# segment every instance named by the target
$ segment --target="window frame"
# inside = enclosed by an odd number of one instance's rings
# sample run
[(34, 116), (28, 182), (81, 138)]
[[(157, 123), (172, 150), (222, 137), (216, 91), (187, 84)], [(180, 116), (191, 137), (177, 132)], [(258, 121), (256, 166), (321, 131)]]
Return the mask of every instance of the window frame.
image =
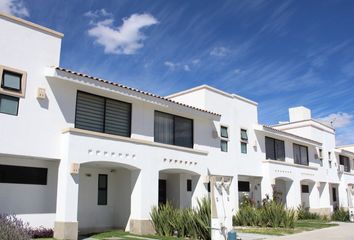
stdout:
[[(240, 143), (241, 151), (242, 154), (247, 154), (248, 152), (248, 144), (245, 142), (241, 141)], [(245, 150), (244, 152), (242, 146), (245, 146), (244, 150), (245, 148)]]
[[(246, 181), (238, 180), (238, 192), (250, 192), (251, 190), (251, 186), (250, 181)], [(247, 188), (246, 188), (248, 191), (243, 190), (243, 186), (244, 188), (246, 184), (247, 186)], [(240, 186), (242, 186), (242, 188), (240, 191)], [(241, 183), (243, 184), (240, 184)]]
[[(157, 110), (154, 110), (154, 142), (164, 144), (176, 146), (181, 147), (189, 148), (193, 149), (194, 147), (194, 119), (189, 118), (161, 111)], [(173, 121), (173, 139), (172, 144), (168, 143), (164, 143), (162, 142), (156, 141), (155, 134), (155, 123), (156, 113), (160, 113), (164, 114), (169, 115), (172, 117)], [(187, 120), (191, 121), (191, 128), (192, 126), (191, 133), (191, 146), (187, 146), (177, 145), (176, 142), (176, 118), (186, 119)]]
[[(240, 137), (241, 141), (246, 142), (244, 143), (248, 143), (249, 138), (248, 137), (248, 133), (247, 129), (241, 128), (240, 131)], [(243, 138), (242, 135), (243, 131), (245, 133), (247, 138)]]
[(310, 188), (308, 184), (301, 184), (301, 193), (310, 193)]
[[(97, 197), (97, 205), (101, 206), (105, 206), (108, 205), (108, 174), (98, 174), (98, 178)], [(103, 188), (100, 187), (100, 177), (105, 177), (105, 187)], [(104, 202), (100, 202), (100, 193), (103, 193), (100, 191), (104, 191), (105, 195), (105, 200)]]
[[(266, 159), (268, 159), (278, 161), (283, 161), (284, 163), (286, 156), (285, 141), (270, 137), (266, 136), (265, 137), (265, 145), (266, 155)], [(270, 158), (267, 157), (267, 139), (272, 140), (273, 142), (273, 149), (274, 159)], [(282, 143), (283, 148), (284, 152), (284, 158), (282, 159), (283, 158), (278, 158), (277, 153), (276, 142)]]
[(192, 179), (187, 179), (187, 190), (186, 188), (187, 192), (192, 192)]
[[(344, 166), (344, 172), (350, 173), (351, 172), (350, 159), (349, 157), (343, 155), (339, 155), (339, 164), (343, 166)], [(343, 165), (342, 163), (343, 161)]]
[[(305, 166), (309, 166), (309, 151), (307, 146), (302, 145), (295, 143), (293, 143), (293, 156), (294, 164), (296, 164)], [(298, 146), (299, 148), (300, 162), (296, 162), (295, 155), (295, 146)], [(302, 161), (302, 153), (301, 148), (305, 148), (306, 150), (306, 164), (303, 164)]]
[[(229, 127), (224, 125), (220, 125), (220, 137), (224, 139), (229, 139)], [(228, 136), (223, 136), (223, 134), (221, 133), (223, 133), (222, 129), (226, 129), (226, 135)]]
[[(229, 136), (229, 127), (226, 125), (221, 124), (220, 127), (220, 151), (223, 152), (228, 152), (228, 148)], [(222, 136), (222, 129), (226, 129), (227, 135), (227, 137)], [(226, 148), (226, 149), (223, 150), (222, 145), (225, 144)]]
[[(2, 65), (0, 65), (0, 82), (1, 80), (0, 89), (0, 94), (8, 95), (10, 96), (17, 97), (21, 97), (21, 98), (25, 97), (26, 88), (27, 74), (26, 72), (21, 70), (6, 66)], [(11, 73), (9, 74), (19, 75), (21, 76), (20, 81), (20, 90), (14, 89), (13, 88), (4, 86), (4, 74), (7, 72)]]
[[(79, 93), (81, 93), (97, 97), (102, 98), (104, 101), (104, 107), (103, 112), (104, 110), (103, 117), (103, 130), (101, 131), (87, 130), (89, 131), (98, 132), (113, 135), (118, 136), (131, 138), (132, 128), (132, 111), (133, 111), (132, 107), (132, 103), (110, 98), (100, 95), (95, 94), (88, 92), (80, 90), (77, 90), (76, 95), (75, 112), (74, 127), (79, 129), (88, 130), (86, 129), (85, 129), (77, 127), (77, 111), (78, 111), (77, 107), (78, 101), (78, 97)], [(130, 105), (130, 115), (129, 128), (128, 132), (129, 132), (128, 136), (118, 135), (119, 134), (108, 133), (104, 130), (106, 130), (105, 126), (106, 124), (106, 112), (107, 100), (110, 100), (124, 103)]]

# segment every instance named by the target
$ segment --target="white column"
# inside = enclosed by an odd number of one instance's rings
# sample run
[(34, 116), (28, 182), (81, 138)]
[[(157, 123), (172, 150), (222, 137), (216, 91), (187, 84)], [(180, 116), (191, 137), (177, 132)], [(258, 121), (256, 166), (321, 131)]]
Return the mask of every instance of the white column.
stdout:
[(150, 214), (152, 207), (158, 205), (158, 178), (159, 174), (157, 170), (146, 169), (142, 170), (136, 170), (132, 171), (132, 186), (131, 205), (130, 228), (130, 232), (140, 234), (149, 234), (154, 232), (154, 230), (150, 220)]
[(79, 174), (70, 174), (71, 163), (65, 160), (61, 160), (59, 167), (58, 178), (57, 196), (56, 219), (55, 221), (54, 236), (56, 239), (60, 239), (76, 240), (78, 236), (78, 223), (77, 219), (78, 205)]
[(58, 170), (58, 179), (56, 209), (56, 217), (54, 227), (54, 238), (61, 240), (63, 239), (68, 240), (77, 240), (78, 236), (78, 221), (77, 217), (78, 209), (79, 178), (79, 174), (70, 174), (72, 161), (69, 156), (70, 137), (68, 133), (62, 136), (62, 144), (61, 146), (62, 158), (61, 158)]
[(286, 185), (287, 193), (286, 200), (288, 209), (289, 208), (294, 208), (298, 207), (301, 203), (301, 192), (300, 181), (295, 181), (286, 181), (285, 185)]

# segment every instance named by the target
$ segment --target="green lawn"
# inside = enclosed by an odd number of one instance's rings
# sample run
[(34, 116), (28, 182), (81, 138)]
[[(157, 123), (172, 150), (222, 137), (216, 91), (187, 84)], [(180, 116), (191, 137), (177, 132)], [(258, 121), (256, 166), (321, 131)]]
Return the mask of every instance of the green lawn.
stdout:
[(295, 227), (294, 229), (274, 228), (256, 228), (252, 227), (246, 228), (237, 227), (236, 230), (237, 232), (250, 233), (255, 233), (269, 235), (278, 235), (278, 236), (297, 233), (305, 231), (309, 231), (317, 229), (325, 228), (330, 227), (336, 226), (339, 224), (330, 223), (325, 221), (319, 220), (300, 220), (296, 222)]

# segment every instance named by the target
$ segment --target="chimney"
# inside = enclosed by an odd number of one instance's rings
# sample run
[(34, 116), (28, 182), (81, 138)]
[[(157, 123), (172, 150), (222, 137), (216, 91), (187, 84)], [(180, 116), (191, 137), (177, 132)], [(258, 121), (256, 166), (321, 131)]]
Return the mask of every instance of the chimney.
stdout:
[(294, 122), (298, 121), (307, 120), (311, 119), (311, 110), (305, 107), (301, 106), (298, 107), (290, 108), (289, 109), (289, 120), (290, 122)]

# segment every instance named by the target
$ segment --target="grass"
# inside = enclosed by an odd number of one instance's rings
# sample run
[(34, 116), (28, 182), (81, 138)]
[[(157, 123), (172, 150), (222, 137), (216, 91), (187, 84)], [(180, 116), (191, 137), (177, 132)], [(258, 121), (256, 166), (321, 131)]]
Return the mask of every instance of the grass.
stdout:
[(237, 233), (238, 232), (247, 233), (251, 233), (269, 235), (275, 235), (279, 236), (298, 233), (305, 231), (309, 231), (317, 229), (327, 228), (330, 227), (336, 226), (339, 224), (331, 223), (321, 220), (299, 220), (295, 223), (295, 227), (294, 229), (274, 228), (262, 228), (254, 227), (240, 228), (236, 228)]
[[(236, 228), (237, 232), (247, 233), (251, 233), (267, 235), (273, 235), (280, 236), (284, 235), (293, 234), (305, 231), (308, 231), (325, 228), (336, 226), (339, 224), (331, 223), (326, 221), (320, 220), (298, 220), (295, 225), (295, 229), (273, 228), (260, 228), (252, 227), (240, 228)], [(173, 237), (166, 237), (154, 235), (137, 235), (131, 234), (122, 230), (112, 230), (114, 231), (109, 231), (91, 235), (86, 236), (91, 237), (97, 239), (102, 239), (110, 237), (118, 237), (123, 239), (132, 240), (139, 240), (143, 237), (162, 240), (175, 240), (179, 238)], [(54, 240), (54, 238), (42, 238), (39, 240)], [(133, 238), (135, 237), (140, 237), (140, 238)]]

